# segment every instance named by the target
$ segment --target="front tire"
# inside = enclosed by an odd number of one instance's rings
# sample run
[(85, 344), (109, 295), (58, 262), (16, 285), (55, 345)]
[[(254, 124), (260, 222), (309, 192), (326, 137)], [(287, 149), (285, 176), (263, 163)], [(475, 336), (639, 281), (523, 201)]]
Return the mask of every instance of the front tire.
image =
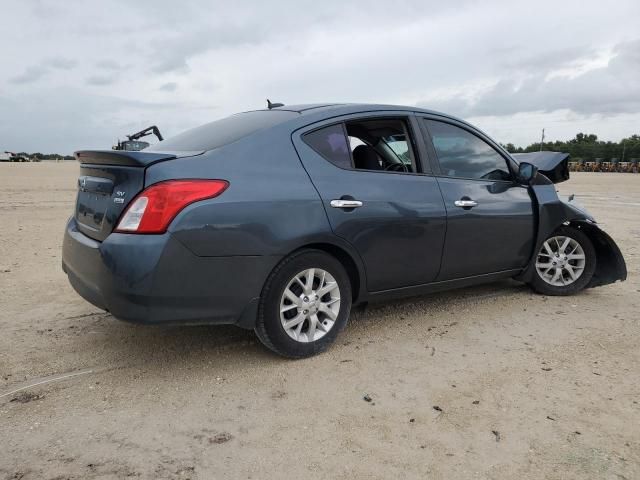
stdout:
[(591, 280), (595, 272), (596, 266), (596, 254), (592, 242), (583, 232), (577, 229), (563, 226), (555, 231), (550, 237), (545, 240), (533, 259), (534, 275), (530, 285), (537, 293), (556, 296), (572, 295), (585, 288)]
[(312, 356), (325, 350), (334, 340), (347, 323), (350, 313), (352, 301), (351, 283), (345, 269), (337, 259), (319, 250), (306, 249), (295, 253), (283, 260), (274, 270), (266, 281), (261, 297), (255, 331), (258, 337), (265, 346), (279, 355), (290, 358), (302, 358)]

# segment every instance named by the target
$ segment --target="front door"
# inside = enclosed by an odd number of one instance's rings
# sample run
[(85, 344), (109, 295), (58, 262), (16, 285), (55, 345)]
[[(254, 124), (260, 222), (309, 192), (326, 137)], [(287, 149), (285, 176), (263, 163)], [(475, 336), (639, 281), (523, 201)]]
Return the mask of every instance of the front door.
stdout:
[(413, 129), (419, 128), (414, 117), (383, 114), (366, 117), (350, 116), (341, 121), (325, 122), (305, 129), (294, 134), (294, 143), (302, 162), (320, 195), (334, 233), (350, 242), (360, 254), (366, 269), (368, 291), (373, 292), (427, 283), (435, 279), (439, 271), (445, 232), (446, 212), (436, 179), (424, 171), (412, 133)]
[(444, 200), (447, 213), (447, 229), (441, 269), (437, 280), (448, 280), (503, 271), (520, 269), (526, 266), (531, 256), (535, 237), (535, 219), (532, 200), (528, 188), (514, 182), (508, 159), (485, 137), (466, 126), (432, 119), (422, 119), (436, 155), (437, 163), (434, 168), (439, 169), (438, 183)]

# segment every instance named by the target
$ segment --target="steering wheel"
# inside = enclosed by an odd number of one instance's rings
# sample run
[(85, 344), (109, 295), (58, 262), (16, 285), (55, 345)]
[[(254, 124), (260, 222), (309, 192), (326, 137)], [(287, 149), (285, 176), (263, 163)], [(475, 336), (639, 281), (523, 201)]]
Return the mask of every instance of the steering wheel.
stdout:
[(403, 172), (408, 173), (408, 169), (407, 165), (403, 162), (399, 163), (389, 163), (389, 164), (385, 166), (384, 170), (387, 171)]

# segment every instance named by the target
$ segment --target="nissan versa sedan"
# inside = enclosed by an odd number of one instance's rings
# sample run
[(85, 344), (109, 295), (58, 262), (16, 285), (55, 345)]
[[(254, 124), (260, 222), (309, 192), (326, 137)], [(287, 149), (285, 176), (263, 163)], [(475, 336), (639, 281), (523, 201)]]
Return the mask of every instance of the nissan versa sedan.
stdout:
[(231, 324), (254, 330), (266, 347), (281, 355), (296, 358), (317, 354), (329, 346), (347, 323), (352, 306), (376, 300), (410, 296), (510, 278), (525, 282), (542, 295), (569, 295), (585, 289), (626, 279), (626, 264), (616, 244), (575, 201), (558, 197), (554, 183), (568, 179), (567, 155), (547, 151), (516, 158), (482, 132), (466, 122), (441, 113), (411, 107), (345, 104), (317, 104), (274, 107), (237, 114), (168, 138), (143, 151), (77, 151), (80, 170), (76, 208), (67, 225), (63, 245), (63, 267), (73, 288), (88, 301), (124, 321), (151, 324)]

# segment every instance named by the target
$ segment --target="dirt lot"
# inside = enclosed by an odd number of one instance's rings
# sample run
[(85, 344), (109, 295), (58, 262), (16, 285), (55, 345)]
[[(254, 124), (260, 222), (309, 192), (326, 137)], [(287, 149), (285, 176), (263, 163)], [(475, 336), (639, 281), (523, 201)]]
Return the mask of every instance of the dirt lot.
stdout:
[[(560, 188), (563, 193), (575, 192), (618, 242), (628, 262), (629, 281), (591, 290), (571, 298), (549, 298), (532, 294), (527, 287), (511, 281), (378, 306), (356, 314), (336, 345), (324, 355), (303, 361), (286, 361), (269, 354), (250, 333), (231, 327), (149, 328), (120, 323), (82, 300), (70, 289), (59, 263), (64, 222), (73, 209), (77, 166), (72, 163), (0, 164), (0, 479), (94, 478), (443, 478), (592, 478), (640, 479), (640, 276), (640, 174), (577, 174)], [(9, 393), (31, 383), (38, 384), (15, 393)]]

